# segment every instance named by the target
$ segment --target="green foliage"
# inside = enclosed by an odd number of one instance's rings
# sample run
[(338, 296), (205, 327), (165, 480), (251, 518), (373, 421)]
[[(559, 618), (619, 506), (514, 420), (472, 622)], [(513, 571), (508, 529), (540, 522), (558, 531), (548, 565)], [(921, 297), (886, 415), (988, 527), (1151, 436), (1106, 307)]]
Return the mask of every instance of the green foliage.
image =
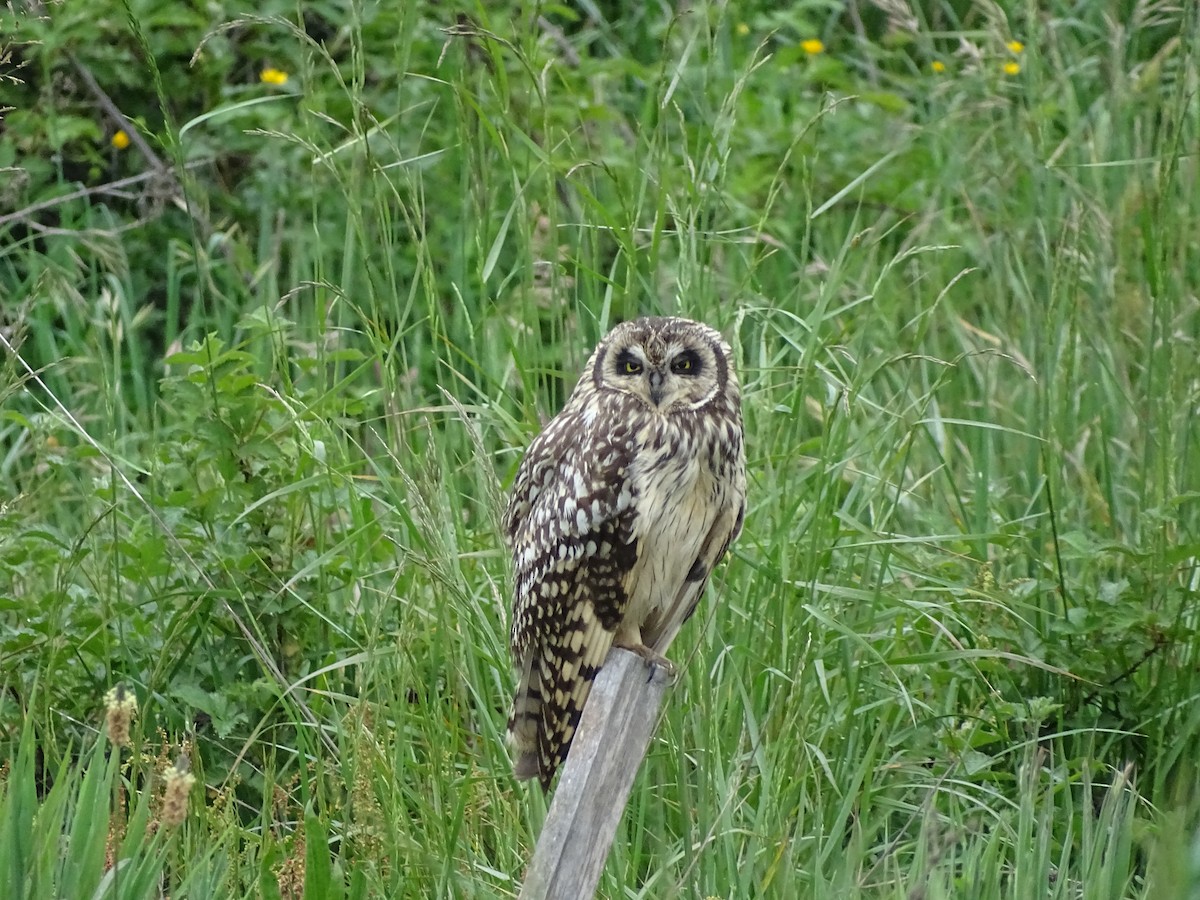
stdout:
[[(83, 760), (65, 762), (52, 773), (38, 765), (36, 735), (28, 730), (4, 749), (12, 765), (0, 782), (0, 881), (9, 896), (19, 898), (91, 897), (96, 898), (148, 898), (160, 896), (159, 883), (166, 856), (165, 831), (149, 831), (149, 792), (142, 791), (128, 805), (123, 800), (131, 786), (120, 774), (120, 758), (101, 738)], [(47, 789), (41, 798), (35, 792), (35, 784)]]
[[(513, 784), (503, 738), (509, 693), (506, 570), (495, 522), (520, 449), (564, 399), (593, 342), (617, 319), (679, 312), (720, 326), (740, 357), (752, 482), (744, 537), (672, 653), (682, 671), (601, 883), (602, 897), (1190, 897), (1200, 888), (1195, 760), (1200, 757), (1200, 455), (1197, 51), (1196, 10), (1130, 2), (1118, 18), (1102, 4), (545, 4), (435, 4), (177, 5), (103, 0), (3, 15), (4, 140), (1, 144), (0, 281), (0, 529), (0, 879), (17, 897), (167, 891), (173, 896), (515, 896), (545, 805)], [(177, 835), (150, 831), (154, 780), (185, 746), (202, 784)], [(131, 761), (89, 746), (104, 692), (120, 680), (142, 701)], [(103, 858), (116, 822), (126, 834), (114, 867)]]

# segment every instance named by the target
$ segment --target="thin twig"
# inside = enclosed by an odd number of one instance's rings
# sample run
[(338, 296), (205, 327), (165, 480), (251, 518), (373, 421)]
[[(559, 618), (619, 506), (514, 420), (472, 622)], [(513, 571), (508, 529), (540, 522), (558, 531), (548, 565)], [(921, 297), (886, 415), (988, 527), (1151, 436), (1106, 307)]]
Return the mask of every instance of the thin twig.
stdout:
[(561, 56), (571, 68), (578, 68), (581, 63), (581, 59), (578, 53), (571, 44), (562, 30), (544, 16), (538, 16), (537, 23), (544, 33), (550, 36), (559, 49)]
[[(60, 196), (41, 201), (0, 217), (0, 226), (25, 219), (42, 210), (51, 208), (74, 200), (88, 197), (97, 194), (114, 194), (120, 190), (160, 176), (162, 173), (158, 171), (148, 171), (100, 185), (79, 189)], [(185, 167), (189, 169), (214, 162), (211, 160), (197, 160), (188, 163)]]
[(170, 169), (156, 153), (137, 128), (133, 126), (103, 89), (87, 67), (72, 54), (68, 53), (68, 58), (95, 98), (108, 116), (116, 122), (142, 154), (153, 169), (162, 173), (170, 173)]

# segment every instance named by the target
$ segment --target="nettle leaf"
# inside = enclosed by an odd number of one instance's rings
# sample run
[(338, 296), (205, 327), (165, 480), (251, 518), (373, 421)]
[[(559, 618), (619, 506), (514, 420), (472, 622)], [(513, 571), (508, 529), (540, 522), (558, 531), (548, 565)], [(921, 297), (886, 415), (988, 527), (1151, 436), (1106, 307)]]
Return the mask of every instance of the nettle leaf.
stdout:
[(1129, 589), (1130, 585), (1129, 580), (1123, 578), (1117, 581), (1106, 581), (1101, 584), (1097, 594), (1099, 600), (1104, 603), (1112, 605), (1120, 601)]
[[(189, 349), (171, 354), (163, 362), (168, 366), (196, 366), (202, 368), (207, 368), (220, 358), (223, 342), (215, 334), (211, 334), (202, 341), (194, 342)], [(173, 378), (169, 376), (165, 381), (170, 382)]]
[(240, 725), (247, 721), (246, 713), (239, 708), (224, 695), (207, 691), (194, 684), (185, 683), (172, 688), (170, 695), (184, 704), (207, 714), (210, 718), (214, 729), (219, 737), (226, 738)]
[(95, 142), (101, 141), (102, 131), (94, 119), (70, 116), (59, 116), (46, 119), (46, 136), (51, 147), (61, 150), (64, 146), (75, 141), (84, 140)]

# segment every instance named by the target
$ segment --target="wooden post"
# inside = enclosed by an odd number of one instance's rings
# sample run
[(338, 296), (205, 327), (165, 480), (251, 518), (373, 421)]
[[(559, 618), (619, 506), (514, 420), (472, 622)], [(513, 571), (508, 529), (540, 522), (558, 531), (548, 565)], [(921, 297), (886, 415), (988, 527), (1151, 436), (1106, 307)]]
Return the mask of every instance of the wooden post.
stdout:
[(665, 692), (674, 678), (659, 666), (649, 666), (643, 658), (625, 650), (613, 649), (595, 680), (584, 709), (521, 890), (520, 900), (588, 900), (593, 897), (634, 780), (654, 731)]

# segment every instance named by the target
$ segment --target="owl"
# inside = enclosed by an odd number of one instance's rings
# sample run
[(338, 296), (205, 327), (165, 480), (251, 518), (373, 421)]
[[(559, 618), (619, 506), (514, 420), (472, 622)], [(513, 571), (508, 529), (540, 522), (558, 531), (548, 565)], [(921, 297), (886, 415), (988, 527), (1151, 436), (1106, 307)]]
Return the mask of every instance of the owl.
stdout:
[(746, 482), (740, 392), (729, 345), (709, 326), (682, 318), (655, 317), (620, 324), (601, 339), (564, 408), (534, 440), (519, 467), (502, 522), (514, 564), (515, 596), (510, 638), (518, 682), (508, 727), (517, 779), (537, 777), (545, 791), (569, 749), (592, 683), (613, 646), (631, 650), (651, 663), (673, 669), (664, 654), (704, 592), (710, 574), (741, 530), (745, 510)]

